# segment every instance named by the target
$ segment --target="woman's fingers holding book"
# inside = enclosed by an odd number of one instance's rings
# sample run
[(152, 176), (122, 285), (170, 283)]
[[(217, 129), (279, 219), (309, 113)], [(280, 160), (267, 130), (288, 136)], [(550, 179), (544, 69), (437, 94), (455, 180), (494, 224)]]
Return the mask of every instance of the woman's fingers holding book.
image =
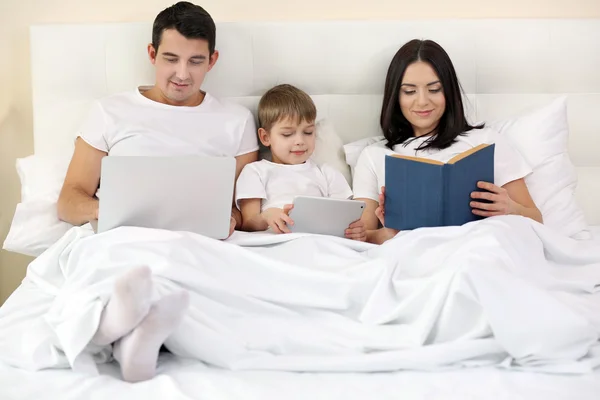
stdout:
[(383, 227), (384, 226), (385, 226), (384, 220), (385, 212), (385, 186), (381, 186), (381, 191), (378, 197), (379, 197), (379, 204), (375, 211), (375, 215), (379, 220)]
[(472, 192), (470, 196), (474, 199), (481, 199), (490, 201), (494, 201), (497, 199), (498, 195), (493, 193), (487, 192)]
[(511, 214), (511, 207), (512, 201), (505, 189), (493, 184), (485, 182), (478, 182), (478, 187), (487, 190), (487, 192), (472, 192), (470, 196), (474, 199), (486, 200), (486, 202), (471, 201), (470, 205), (473, 209), (474, 214), (487, 217), (498, 215), (506, 215)]
[(381, 205), (376, 208), (375, 213), (376, 216), (380, 222), (382, 226), (385, 226), (385, 215), (383, 207)]
[(473, 208), (482, 210), (495, 211), (501, 211), (501, 205), (500, 205), (496, 203), (487, 203), (475, 202), (471, 202), (470, 205)]
[(385, 186), (382, 186), (381, 189), (381, 191), (378, 197), (379, 197), (379, 204), (382, 208), (384, 207), (385, 199)]
[(497, 216), (501, 215), (505, 215), (504, 213), (496, 211), (485, 211), (474, 208), (473, 207), (472, 213), (479, 216), (486, 217)]
[(506, 190), (494, 184), (489, 182), (480, 181), (477, 183), (477, 187), (494, 193), (498, 193), (498, 194)]

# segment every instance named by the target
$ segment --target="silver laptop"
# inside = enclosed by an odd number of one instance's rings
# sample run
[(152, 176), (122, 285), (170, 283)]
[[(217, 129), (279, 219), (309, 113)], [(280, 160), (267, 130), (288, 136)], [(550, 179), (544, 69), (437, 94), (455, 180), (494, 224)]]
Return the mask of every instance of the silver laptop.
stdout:
[(99, 216), (97, 229), (98, 233), (122, 226), (130, 226), (192, 232), (217, 239), (224, 239), (228, 236), (229, 230), (236, 167), (235, 158), (196, 156), (172, 157), (117, 156), (109, 156), (102, 159), (99, 199)]

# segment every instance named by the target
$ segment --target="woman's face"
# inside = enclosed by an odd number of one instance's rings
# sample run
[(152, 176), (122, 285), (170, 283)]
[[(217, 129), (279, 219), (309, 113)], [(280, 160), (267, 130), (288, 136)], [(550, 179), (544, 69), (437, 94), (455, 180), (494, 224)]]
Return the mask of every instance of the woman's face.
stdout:
[(399, 98), (400, 109), (402, 113), (412, 126), (414, 131), (414, 136), (422, 136), (427, 134), (435, 129), (444, 113), (446, 102), (441, 83), (433, 68), (427, 63), (421, 61), (417, 61), (407, 67), (401, 83)]

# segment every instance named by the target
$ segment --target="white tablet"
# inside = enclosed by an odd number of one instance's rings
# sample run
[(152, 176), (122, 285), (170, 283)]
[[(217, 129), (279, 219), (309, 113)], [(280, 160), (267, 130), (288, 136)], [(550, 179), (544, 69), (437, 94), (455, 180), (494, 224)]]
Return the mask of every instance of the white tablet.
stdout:
[(294, 200), (294, 207), (290, 212), (290, 216), (295, 223), (288, 227), (291, 232), (300, 233), (311, 233), (344, 237), (346, 228), (352, 223), (360, 219), (365, 206), (363, 201), (336, 199), (320, 197), (297, 196)]

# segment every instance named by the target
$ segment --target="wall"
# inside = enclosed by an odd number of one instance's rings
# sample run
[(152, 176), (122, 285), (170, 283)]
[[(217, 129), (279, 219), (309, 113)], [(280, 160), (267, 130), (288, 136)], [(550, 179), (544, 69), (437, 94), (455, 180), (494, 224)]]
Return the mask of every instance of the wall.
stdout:
[[(0, 232), (0, 243), (4, 241), (19, 197), (20, 186), (14, 167), (15, 159), (31, 154), (33, 149), (28, 27), (34, 24), (63, 23), (151, 21), (159, 11), (175, 2), (175, 0), (105, 0), (101, 2), (89, 0), (0, 0)], [(207, 0), (199, 3), (208, 10), (217, 21), (270, 20), (391, 19), (472, 18), (600, 18), (600, 0), (493, 0), (430, 0), (426, 6), (415, 0), (305, 0), (291, 12), (290, 7), (280, 0)], [(0, 250), (0, 304), (4, 301), (17, 286), (24, 275), (29, 258)]]

